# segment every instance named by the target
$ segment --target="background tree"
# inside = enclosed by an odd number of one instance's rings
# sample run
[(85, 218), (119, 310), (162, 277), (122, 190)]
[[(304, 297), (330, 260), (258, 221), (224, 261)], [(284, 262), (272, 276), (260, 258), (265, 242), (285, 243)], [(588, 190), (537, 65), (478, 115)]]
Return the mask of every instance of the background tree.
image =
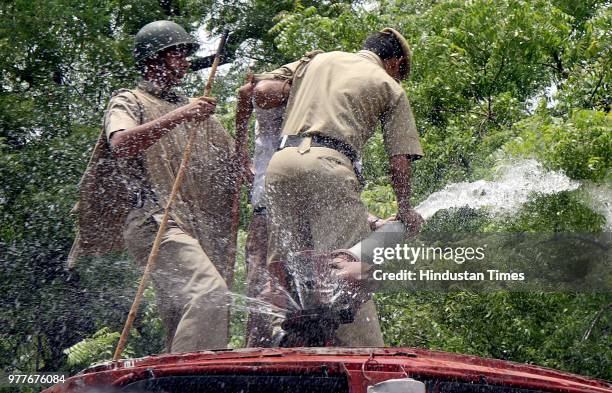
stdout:
[[(315, 49), (357, 51), (368, 33), (388, 25), (404, 32), (414, 51), (413, 75), (404, 85), (413, 106), (426, 157), (414, 165), (414, 204), (452, 182), (491, 178), (494, 166), (508, 157), (536, 158), (549, 169), (560, 169), (583, 185), (579, 190), (548, 196), (535, 196), (511, 217), (492, 217), (476, 211), (442, 211), (428, 222), (428, 228), (469, 232), (492, 231), (603, 231), (607, 221), (587, 198), (592, 188), (609, 199), (612, 140), (610, 129), (610, 60), (612, 12), (606, 0), (464, 1), (399, 0), (395, 1), (318, 1), (158, 0), (50, 1), (33, 3), (20, 0), (0, 4), (0, 275), (0, 363), (4, 369), (52, 371), (77, 369), (92, 361), (111, 357), (107, 352), (127, 313), (139, 275), (125, 254), (80, 261), (77, 271), (65, 271), (65, 259), (74, 236), (73, 219), (68, 213), (76, 199), (77, 184), (98, 134), (103, 111), (113, 89), (134, 85), (135, 76), (131, 54), (133, 35), (148, 21), (169, 18), (194, 31), (231, 29), (230, 55), (236, 59), (219, 78), (214, 93), (219, 99), (218, 116), (231, 131), (235, 104), (233, 96), (249, 66), (254, 71), (271, 69)], [(411, 345), (534, 363), (610, 380), (610, 294), (495, 293), (479, 295), (467, 293), (406, 293), (376, 296), (387, 345)], [(364, 166), (369, 183), (362, 198), (374, 212), (387, 217), (397, 209), (386, 173), (386, 157), (379, 132), (366, 147)], [(136, 356), (162, 351), (163, 336), (150, 291), (133, 330), (130, 352)], [(232, 328), (234, 347), (243, 344), (244, 314), (235, 313)], [(190, 76), (182, 90), (196, 95), (205, 81), (200, 74)], [(243, 255), (239, 255), (238, 285), (244, 272)], [(243, 197), (243, 211), (250, 209)]]

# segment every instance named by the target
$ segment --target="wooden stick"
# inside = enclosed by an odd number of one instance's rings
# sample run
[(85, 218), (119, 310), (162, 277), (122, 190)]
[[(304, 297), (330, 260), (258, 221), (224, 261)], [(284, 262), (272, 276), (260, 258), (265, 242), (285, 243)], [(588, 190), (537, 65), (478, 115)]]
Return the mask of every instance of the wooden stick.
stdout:
[[(193, 142), (195, 138), (197, 129), (191, 128), (188, 139), (182, 158), (180, 166), (173, 185), (170, 197), (167, 202), (162, 219), (151, 250), (134, 300), (130, 310), (113, 357), (114, 361), (119, 360), (124, 349), (131, 329), (141, 302), (144, 290), (151, 272), (155, 266), (162, 238), (166, 228), (169, 217), (169, 212), (181, 186), (190, 156)], [(225, 30), (220, 40), (213, 64), (206, 84), (204, 96), (208, 96), (211, 91), (213, 83), (220, 60), (220, 55), (228, 36), (228, 31)]]

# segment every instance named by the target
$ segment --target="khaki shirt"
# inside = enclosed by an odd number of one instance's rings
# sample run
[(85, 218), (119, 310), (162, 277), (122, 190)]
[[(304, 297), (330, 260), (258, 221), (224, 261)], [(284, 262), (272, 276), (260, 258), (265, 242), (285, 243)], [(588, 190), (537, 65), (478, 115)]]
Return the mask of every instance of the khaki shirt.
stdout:
[[(171, 130), (137, 157), (118, 158), (134, 187), (153, 191), (154, 198), (147, 198), (144, 205), (138, 209), (144, 220), (154, 213), (159, 213), (165, 206), (170, 195), (188, 137), (189, 132), (193, 127), (197, 129), (191, 155), (182, 185), (173, 205), (170, 216), (184, 231), (197, 239), (214, 263), (222, 259), (229, 241), (231, 221), (231, 195), (235, 188), (235, 178), (230, 172), (230, 165), (234, 151), (234, 143), (232, 138), (213, 115), (204, 122), (196, 121), (182, 124)], [(190, 99), (170, 93), (163, 95), (156, 86), (148, 82), (143, 82), (134, 90), (122, 90), (112, 98), (105, 115), (104, 122), (105, 131), (109, 140), (114, 132), (131, 128), (158, 118), (188, 103)]]
[[(294, 80), (282, 131), (283, 135), (322, 135), (345, 142), (360, 156), (364, 145), (374, 132), (377, 124), (381, 121), (385, 147), (389, 155), (409, 155), (414, 159), (420, 158), (423, 154), (410, 104), (404, 90), (384, 69), (381, 59), (371, 51), (361, 51), (357, 53), (336, 52), (317, 54), (309, 63), (304, 72), (298, 71), (298, 81)], [(294, 62), (278, 70), (291, 70), (295, 68)]]

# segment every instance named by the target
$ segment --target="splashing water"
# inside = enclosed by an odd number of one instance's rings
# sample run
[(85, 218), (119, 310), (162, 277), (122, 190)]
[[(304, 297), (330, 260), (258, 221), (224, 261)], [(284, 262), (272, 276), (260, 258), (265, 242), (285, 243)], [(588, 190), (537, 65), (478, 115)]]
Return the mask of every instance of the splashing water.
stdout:
[[(260, 299), (232, 292), (228, 292), (227, 294), (231, 300), (230, 304), (234, 309), (253, 313), (264, 314), (284, 318), (289, 311), (288, 309), (282, 308)], [(298, 309), (297, 305), (290, 304), (293, 308)]]
[(610, 185), (609, 183), (600, 185), (596, 184), (587, 184), (584, 188), (584, 202), (594, 211), (602, 215), (605, 219), (604, 231), (612, 231), (612, 194)]
[(439, 210), (462, 207), (479, 208), (489, 208), (493, 214), (507, 213), (515, 210), (528, 201), (529, 196), (534, 193), (545, 195), (554, 194), (559, 192), (575, 190), (580, 186), (579, 182), (570, 179), (561, 171), (546, 171), (540, 163), (532, 159), (527, 159), (510, 162), (499, 167), (496, 174), (497, 180), (493, 181), (481, 180), (470, 182), (461, 182), (448, 185), (441, 190), (433, 193), (424, 201), (414, 208), (426, 220), (430, 218)]
[[(486, 208), (492, 214), (505, 214), (514, 211), (527, 202), (533, 194), (549, 195), (578, 189), (582, 183), (570, 179), (561, 171), (547, 171), (537, 160), (525, 159), (505, 162), (497, 167), (493, 180), (480, 180), (472, 182), (453, 183), (432, 194), (414, 209), (426, 220), (430, 218), (437, 212), (444, 209), (466, 207), (477, 209)], [(291, 266), (292, 275), (299, 293), (297, 300), (286, 294), (291, 309), (303, 309), (312, 305), (311, 297), (326, 297), (333, 304), (345, 291), (341, 290), (337, 281), (325, 274), (317, 274), (306, 267), (313, 268), (302, 261)], [(586, 194), (593, 209), (603, 215), (607, 221), (606, 228), (612, 228), (612, 203), (609, 197), (609, 186), (584, 186)], [(275, 306), (257, 299), (249, 298), (236, 294), (246, 300), (247, 305), (241, 307), (248, 311), (272, 314), (285, 314), (291, 310), (274, 308)], [(319, 294), (315, 296), (305, 283), (310, 281), (318, 275), (319, 286), (327, 287), (329, 294)], [(358, 251), (359, 243), (351, 249), (359, 255)], [(396, 227), (389, 227), (391, 231), (397, 231)]]

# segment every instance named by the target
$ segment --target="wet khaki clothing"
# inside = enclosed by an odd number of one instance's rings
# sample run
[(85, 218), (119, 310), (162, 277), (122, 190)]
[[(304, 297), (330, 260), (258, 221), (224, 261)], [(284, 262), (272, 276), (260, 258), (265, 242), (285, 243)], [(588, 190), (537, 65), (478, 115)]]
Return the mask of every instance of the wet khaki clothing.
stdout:
[[(226, 281), (231, 275), (231, 268), (226, 257), (230, 236), (231, 217), (226, 212), (230, 211), (231, 199), (227, 197), (234, 188), (230, 167), (234, 150), (232, 138), (215, 118), (211, 117), (207, 121), (185, 123), (174, 128), (143, 152), (135, 157), (117, 158), (125, 178), (134, 194), (134, 207), (128, 216), (124, 232), (124, 238), (127, 249), (140, 265), (145, 265), (163, 213), (163, 209), (170, 194), (187, 140), (189, 130), (193, 127), (198, 128), (190, 159), (181, 188), (170, 213), (170, 218), (161, 246), (155, 270), (152, 275), (161, 317), (167, 331), (168, 351), (182, 352), (226, 347), (228, 338), (228, 309), (225, 296), (227, 291)], [(105, 115), (104, 126), (109, 141), (114, 132), (144, 124), (188, 103), (188, 99), (171, 93), (162, 93), (154, 84), (143, 82), (134, 90), (122, 90), (111, 99)]]
[[(314, 57), (304, 69), (299, 71), (293, 81), (283, 129), (283, 135), (320, 135), (336, 139), (350, 146), (359, 158), (364, 144), (373, 133), (378, 123), (382, 123), (383, 138), (389, 155), (410, 155), (414, 160), (423, 154), (408, 100), (401, 86), (386, 73), (378, 56), (367, 50), (355, 54), (340, 52), (323, 53)], [(328, 253), (336, 249), (349, 248), (364, 238), (370, 232), (367, 209), (360, 199), (361, 187), (350, 159), (345, 155), (331, 148), (310, 146), (310, 138), (305, 138), (300, 146), (284, 148), (276, 153), (271, 160), (266, 173), (266, 195), (268, 199), (269, 233), (268, 262), (286, 261), (295, 252), (312, 248), (318, 253)], [(340, 346), (384, 346), (374, 303), (370, 300), (359, 309), (355, 322), (341, 326), (337, 333)]]
[(412, 111), (405, 90), (384, 70), (382, 60), (372, 52), (364, 50), (357, 53), (333, 52), (318, 54), (308, 64), (302, 77), (298, 77), (294, 80), (287, 108), (293, 108), (287, 112), (283, 126), (283, 135), (320, 135), (332, 138), (347, 144), (360, 156), (365, 143), (373, 134), (379, 122), (382, 126), (385, 147), (389, 156), (409, 155), (415, 160), (423, 155)]
[[(291, 253), (303, 250), (313, 250), (317, 253), (328, 253), (336, 249), (349, 248), (364, 238), (370, 231), (367, 219), (367, 209), (360, 200), (360, 192), (361, 186), (354, 173), (350, 160), (342, 154), (334, 150), (320, 147), (311, 147), (308, 152), (301, 154), (297, 148), (291, 147), (277, 152), (272, 159), (267, 172), (266, 191), (269, 202), (268, 206), (269, 222), (269, 262), (291, 259)], [(342, 325), (337, 332), (338, 346), (369, 346), (376, 347), (384, 345), (373, 300), (361, 305), (354, 323)]]

